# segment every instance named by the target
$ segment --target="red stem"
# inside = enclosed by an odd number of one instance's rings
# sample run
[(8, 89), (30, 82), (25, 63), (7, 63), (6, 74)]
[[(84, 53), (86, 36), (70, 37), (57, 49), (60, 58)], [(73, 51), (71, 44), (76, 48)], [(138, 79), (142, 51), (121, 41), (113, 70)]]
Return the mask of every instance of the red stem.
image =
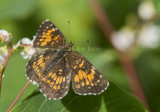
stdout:
[(21, 91), (16, 98), (12, 103), (6, 112), (9, 112), (15, 104), (22, 94), (29, 85), (30, 83), (30, 81), (27, 82), (27, 83)]
[(2, 81), (2, 77), (5, 70), (10, 57), (13, 51), (12, 47), (11, 46), (11, 42), (9, 42), (9, 48), (8, 53), (6, 58), (1, 72), (0, 81), (0, 94), (1, 96), (1, 91)]
[(128, 54), (127, 53), (123, 53), (118, 50), (114, 45), (111, 40), (111, 37), (114, 32), (114, 30), (111, 24), (110, 23), (106, 13), (103, 9), (101, 5), (98, 0), (88, 0), (95, 15), (98, 21), (100, 26), (106, 37), (106, 39), (108, 39), (112, 45), (119, 55), (118, 55), (121, 62), (126, 73), (126, 75), (128, 79), (130, 87), (133, 93), (134, 94), (138, 97), (148, 110), (150, 110), (150, 109), (145, 98), (143, 91), (139, 82), (134, 68), (131, 60)]
[(136, 95), (146, 107), (149, 111), (150, 109), (145, 98), (144, 94), (139, 81), (138, 82), (138, 78), (135, 72), (133, 65), (129, 56), (127, 55), (129, 54), (125, 54), (125, 53), (121, 55), (120, 58), (122, 59), (120, 59), (126, 73), (127, 79), (128, 77), (130, 87), (134, 95)]

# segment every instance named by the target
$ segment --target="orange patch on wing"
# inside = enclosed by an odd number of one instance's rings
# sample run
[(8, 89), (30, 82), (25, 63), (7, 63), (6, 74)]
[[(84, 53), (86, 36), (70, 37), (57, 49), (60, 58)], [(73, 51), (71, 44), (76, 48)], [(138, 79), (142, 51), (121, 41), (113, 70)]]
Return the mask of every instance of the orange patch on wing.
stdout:
[(87, 76), (86, 74), (83, 70), (82, 72), (83, 76), (86, 80)]
[(52, 41), (52, 39), (46, 39), (43, 41), (48, 42)]
[(50, 37), (54, 35), (44, 35), (43, 34), (42, 39), (50, 39), (52, 38)]
[(38, 67), (34, 68), (37, 70), (34, 71), (38, 72), (39, 70), (39, 68)]
[(39, 72), (38, 75), (39, 79), (41, 76), (41, 74)]
[(42, 38), (47, 37), (45, 36), (50, 36), (53, 31), (56, 31), (54, 30), (49, 30), (45, 33), (44, 31), (43, 34), (44, 34)]
[(84, 61), (83, 60), (81, 64), (79, 64), (79, 68), (80, 68), (84, 65)]
[(87, 78), (86, 81), (86, 85), (89, 85), (89, 82)]
[(53, 45), (54, 45), (54, 41), (50, 44)]
[(58, 84), (60, 79), (60, 77), (58, 77), (56, 81), (56, 84)]
[(42, 61), (44, 59), (43, 55), (41, 55), (38, 61)]
[(41, 46), (45, 46), (47, 43), (48, 42), (43, 42), (42, 41)]
[(84, 86), (85, 86), (85, 84), (82, 80), (81, 85)]
[(90, 75), (93, 81), (94, 77), (94, 76), (91, 72)]
[(49, 73), (49, 77), (53, 74), (51, 73), (53, 72)]
[(64, 70), (60, 69), (58, 70), (61, 72)]
[(87, 76), (89, 80), (90, 83), (92, 80), (91, 76), (89, 75), (87, 75)]
[(56, 88), (59, 89), (60, 89), (60, 85)]
[(45, 82), (46, 80), (46, 78), (41, 79)]
[(38, 73), (41, 71), (38, 69), (35, 71)]
[(54, 31), (52, 30), (48, 30), (48, 33), (52, 33)]
[(42, 63), (40, 65), (42, 69), (44, 67), (45, 63)]
[(76, 69), (77, 67), (77, 65), (76, 65), (72, 68)]
[(94, 86), (93, 82), (92, 84), (91, 82), (91, 86)]
[(60, 75), (62, 75), (61, 71), (59, 74)]
[(57, 86), (52, 87), (56, 90), (57, 90)]
[(59, 84), (63, 83), (62, 82), (63, 77), (61, 75), (60, 81), (59, 79)]
[(44, 39), (40, 39), (39, 41), (44, 41)]
[(45, 60), (49, 59), (50, 56), (47, 56), (46, 55)]
[(54, 78), (55, 81), (57, 78), (57, 74)]
[(42, 61), (38, 61), (37, 65), (41, 65), (39, 64), (43, 63), (43, 59)]
[(52, 74), (51, 78), (53, 79), (56, 74), (55, 72), (54, 74)]
[(53, 27), (52, 31), (54, 32), (55, 30)]
[(36, 68), (36, 62), (34, 62), (32, 66), (34, 68)]
[(95, 74), (95, 70), (91, 69), (91, 71), (94, 75)]
[(82, 71), (80, 70), (79, 69), (78, 74), (81, 81), (83, 78)]
[(57, 39), (61, 36), (59, 35), (57, 35), (53, 40), (59, 40)]
[(52, 85), (54, 85), (54, 82), (49, 83)]
[(48, 32), (45, 34), (49, 36), (49, 35), (52, 33)]
[(63, 82), (65, 82), (65, 77), (63, 77)]
[(45, 81), (49, 84), (50, 84), (50, 80)]
[(78, 75), (75, 75), (74, 80), (75, 82), (79, 82), (79, 78)]

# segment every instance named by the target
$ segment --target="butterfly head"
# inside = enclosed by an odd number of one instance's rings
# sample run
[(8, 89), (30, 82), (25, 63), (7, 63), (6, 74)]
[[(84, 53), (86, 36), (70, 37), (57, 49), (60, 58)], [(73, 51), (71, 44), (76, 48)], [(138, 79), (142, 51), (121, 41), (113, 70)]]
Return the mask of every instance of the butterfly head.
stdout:
[(75, 44), (71, 41), (66, 47), (67, 49), (67, 51), (71, 51), (72, 50), (72, 46)]

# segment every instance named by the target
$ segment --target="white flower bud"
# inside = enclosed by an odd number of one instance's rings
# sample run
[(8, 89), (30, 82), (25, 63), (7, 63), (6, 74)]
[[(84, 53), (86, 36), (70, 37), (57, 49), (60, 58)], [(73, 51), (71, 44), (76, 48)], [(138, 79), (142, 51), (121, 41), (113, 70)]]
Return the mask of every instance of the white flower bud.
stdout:
[(139, 7), (138, 12), (139, 16), (144, 20), (149, 20), (153, 18), (155, 14), (154, 6), (153, 5), (151, 1), (145, 1), (141, 3)]
[(139, 44), (144, 47), (153, 48), (158, 47), (160, 39), (160, 34), (159, 30), (160, 32), (160, 27), (153, 24), (147, 24), (143, 26), (139, 35), (138, 36), (138, 44)]
[(4, 47), (0, 47), (0, 61), (3, 65), (7, 56), (8, 52), (7, 46), (2, 46)]
[(32, 46), (33, 42), (33, 41), (28, 38), (27, 39), (26, 37), (22, 39), (21, 42), (23, 44), (31, 44)]
[(4, 42), (10, 42), (11, 38), (9, 33), (5, 30), (0, 30), (0, 40), (2, 40)]
[(134, 40), (134, 32), (128, 29), (123, 29), (125, 30), (122, 30), (113, 34), (112, 37), (112, 41), (114, 45), (118, 50), (123, 51), (123, 52), (129, 50), (127, 49), (131, 48), (132, 44), (133, 46)]
[(22, 50), (21, 54), (24, 59), (31, 58), (31, 57), (36, 51), (36, 49), (30, 46), (26, 46), (28, 47), (25, 47), (23, 51)]
[(22, 55), (24, 59), (31, 58), (31, 56), (37, 51), (35, 50), (37, 49), (33, 48), (33, 42), (35, 38), (35, 36), (33, 36), (33, 40), (31, 40), (28, 38), (24, 38), (21, 40), (22, 44), (30, 44), (30, 46), (25, 46), (24, 50), (21, 52), (21, 56)]

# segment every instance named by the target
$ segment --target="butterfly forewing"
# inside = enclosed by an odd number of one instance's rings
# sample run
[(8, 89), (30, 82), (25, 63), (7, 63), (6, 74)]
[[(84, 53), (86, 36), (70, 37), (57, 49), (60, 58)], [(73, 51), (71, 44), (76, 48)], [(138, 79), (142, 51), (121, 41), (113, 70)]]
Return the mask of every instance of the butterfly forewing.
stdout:
[(38, 31), (38, 34), (37, 34), (33, 44), (34, 47), (45, 48), (60, 48), (65, 46), (66, 42), (65, 38), (63, 34), (61, 32), (51, 21), (47, 20), (46, 20), (40, 27)]
[(95, 95), (98, 94), (102, 93), (108, 87), (109, 83), (105, 78), (91, 63), (84, 57), (80, 54), (72, 51), (68, 56), (69, 64), (70, 68), (72, 72), (71, 71), (72, 77), (72, 85), (75, 92), (82, 95), (93, 94)]

